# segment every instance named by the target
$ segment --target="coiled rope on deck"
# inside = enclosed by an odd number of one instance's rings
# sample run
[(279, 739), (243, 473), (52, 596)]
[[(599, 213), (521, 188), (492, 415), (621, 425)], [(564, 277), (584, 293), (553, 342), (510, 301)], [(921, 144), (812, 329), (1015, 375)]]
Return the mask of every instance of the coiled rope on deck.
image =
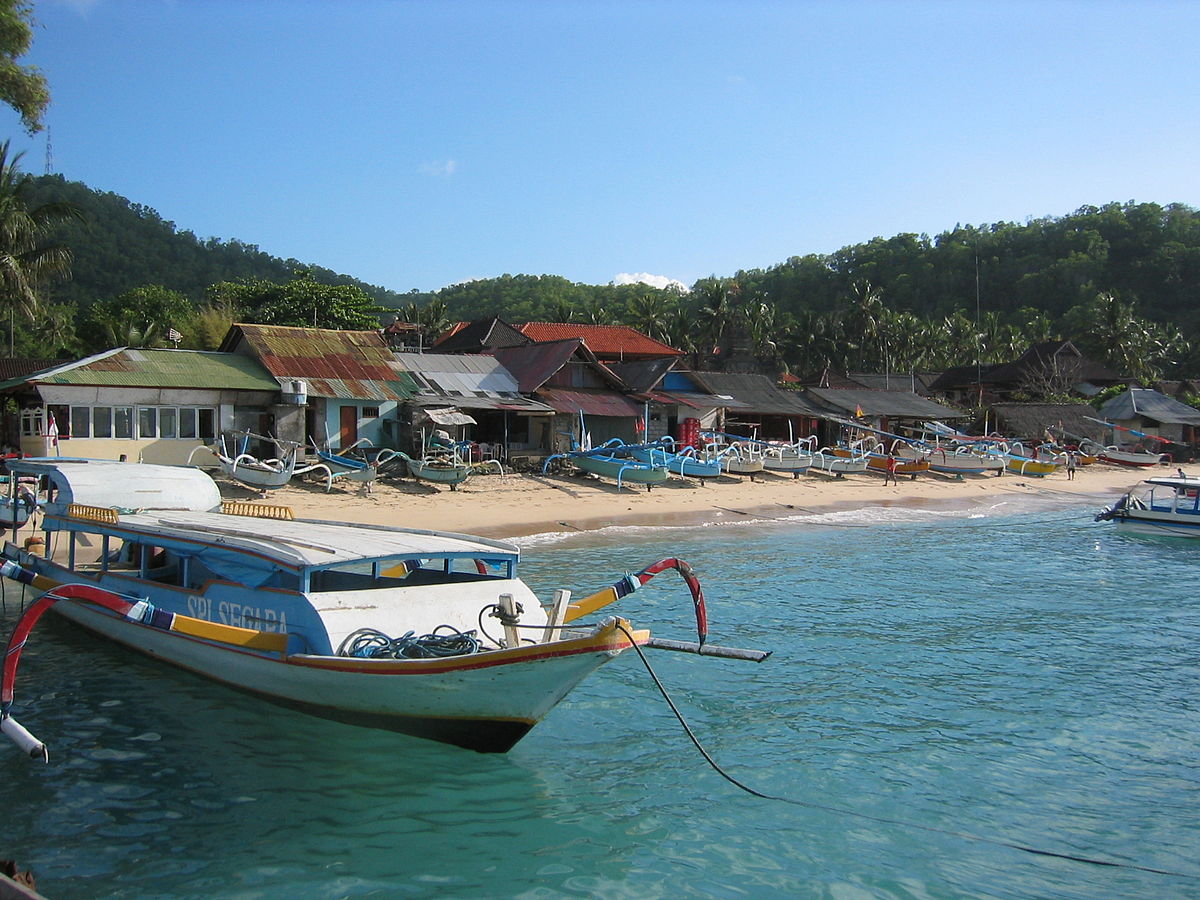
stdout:
[(779, 795), (769, 794), (749, 786), (728, 773), (721, 767), (702, 744), (674, 702), (632, 634), (620, 621), (617, 626), (631, 643), (655, 685), (693, 744), (714, 771), (731, 784), (752, 796), (883, 824), (915, 829), (950, 836), (969, 841), (1003, 847), (1035, 855), (1098, 866), (1119, 868), (1175, 877), (1200, 880), (1200, 874), (1156, 868), (1137, 864), (1049, 850), (1002, 839), (984, 837), (974, 834), (877, 816), (848, 809)]
[(481, 645), (474, 631), (461, 632), (449, 625), (442, 624), (431, 633), (419, 636), (412, 630), (397, 638), (392, 638), (379, 630), (368, 628), (361, 628), (351, 633), (342, 641), (337, 650), (337, 656), (379, 659), (417, 659), (444, 658), (478, 653)]

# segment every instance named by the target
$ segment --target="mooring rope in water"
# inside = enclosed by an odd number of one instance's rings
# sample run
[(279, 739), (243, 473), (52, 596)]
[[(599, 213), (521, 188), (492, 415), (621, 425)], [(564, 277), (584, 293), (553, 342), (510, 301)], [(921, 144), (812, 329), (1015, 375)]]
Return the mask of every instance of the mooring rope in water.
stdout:
[(618, 627), (630, 641), (658, 690), (696, 748), (717, 774), (742, 791), (762, 799), (772, 800), (826, 812), (858, 818), (882, 824), (915, 829), (1016, 850), (1030, 854), (1098, 866), (1125, 869), (1189, 879), (1200, 879), (1200, 874), (1171, 870), (1044, 849), (1010, 841), (877, 816), (848, 809), (762, 792), (742, 782), (724, 770), (704, 747), (675, 704), (640, 647), (623, 624), (618, 622)]

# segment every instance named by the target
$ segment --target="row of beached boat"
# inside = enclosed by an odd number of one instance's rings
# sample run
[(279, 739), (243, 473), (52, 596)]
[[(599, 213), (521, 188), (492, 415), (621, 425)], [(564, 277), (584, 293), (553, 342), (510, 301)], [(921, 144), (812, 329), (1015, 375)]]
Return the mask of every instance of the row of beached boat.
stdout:
[(564, 461), (587, 473), (614, 480), (620, 485), (631, 484), (654, 486), (674, 475), (702, 479), (728, 475), (755, 475), (761, 472), (789, 473), (796, 477), (810, 471), (840, 476), (873, 470), (913, 476), (926, 470), (955, 476), (1000, 474), (1006, 471), (1041, 478), (1071, 464), (1086, 465), (1099, 461), (1138, 467), (1157, 465), (1164, 457), (1152, 452), (1105, 447), (1085, 438), (1074, 444), (1028, 444), (998, 436), (970, 436), (937, 422), (927, 423), (920, 437), (899, 435), (845, 419), (843, 440), (838, 446), (817, 448), (815, 437), (789, 441), (764, 441), (749, 437), (709, 432), (702, 433), (699, 446), (682, 445), (668, 437), (649, 443), (630, 444), (615, 438), (593, 448), (577, 449), (547, 458), (543, 472)]
[[(501, 463), (495, 460), (471, 461), (468, 452), (469, 443), (432, 439), (425, 443), (423, 455), (417, 457), (395, 450), (373, 447), (365, 439), (336, 452), (315, 446), (307, 453), (301, 443), (245, 432), (235, 432), (221, 437), (214, 445), (197, 447), (188, 460), (189, 464), (214, 458), (220, 471), (228, 478), (254, 490), (265, 492), (284, 488), (294, 477), (313, 473), (326, 478), (326, 491), (341, 482), (357, 483), (368, 491), (382, 470), (402, 464), (410, 476), (421, 481), (455, 488), (480, 471), (504, 472)], [(270, 457), (257, 456), (248, 451), (252, 440), (275, 448), (277, 455)]]

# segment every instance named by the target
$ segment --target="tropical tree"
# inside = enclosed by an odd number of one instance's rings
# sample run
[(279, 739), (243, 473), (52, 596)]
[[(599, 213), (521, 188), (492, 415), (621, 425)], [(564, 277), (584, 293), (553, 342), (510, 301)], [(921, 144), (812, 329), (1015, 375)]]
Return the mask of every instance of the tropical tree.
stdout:
[(94, 304), (87, 317), (89, 344), (92, 350), (123, 346), (146, 347), (161, 346), (173, 330), (177, 331), (196, 314), (193, 305), (181, 294), (159, 285), (148, 285), (128, 291), (116, 297), (100, 301)]
[(31, 206), (25, 200), (31, 176), (20, 171), (19, 165), (23, 153), (10, 154), (9, 142), (0, 142), (0, 297), (10, 313), (10, 322), (15, 313), (28, 319), (33, 317), (39, 307), (39, 292), (51, 279), (69, 277), (72, 258), (71, 251), (65, 246), (45, 242), (48, 234), (59, 222), (82, 217), (78, 208), (71, 204), (54, 202)]
[(213, 286), (209, 293), (211, 300), (228, 302), (238, 309), (245, 321), (262, 324), (347, 330), (378, 329), (381, 315), (388, 311), (376, 305), (369, 294), (354, 285), (328, 285), (317, 282), (308, 271), (302, 271), (291, 281), (281, 285), (256, 278), (241, 282), (225, 282)]
[(36, 67), (19, 65), (16, 60), (25, 55), (32, 45), (33, 11), (32, 4), (23, 0), (0, 0), (0, 99), (19, 113), (26, 129), (31, 135), (42, 129), (41, 121), (50, 98), (46, 80)]
[(628, 321), (630, 325), (642, 333), (659, 341), (668, 342), (668, 323), (677, 304), (665, 292), (647, 290), (636, 295), (630, 300)]
[(697, 281), (691, 292), (698, 309), (698, 313), (702, 320), (700, 327), (701, 336), (708, 345), (705, 349), (723, 348), (726, 338), (732, 330), (736, 320), (740, 290), (738, 282), (729, 278), (708, 277)]
[(1073, 307), (1063, 317), (1064, 327), (1085, 353), (1103, 361), (1119, 373), (1144, 383), (1149, 383), (1161, 378), (1163, 371), (1177, 360), (1184, 342), (1178, 329), (1149, 321), (1136, 315), (1136, 302), (1122, 300), (1112, 292), (1100, 292), (1091, 302)]

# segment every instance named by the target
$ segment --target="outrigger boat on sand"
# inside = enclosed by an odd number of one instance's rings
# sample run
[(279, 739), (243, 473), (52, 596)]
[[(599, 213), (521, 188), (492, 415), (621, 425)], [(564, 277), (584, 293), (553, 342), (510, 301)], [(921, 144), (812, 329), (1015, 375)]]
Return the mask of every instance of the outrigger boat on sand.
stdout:
[(673, 473), (681, 476), (701, 479), (718, 477), (724, 472), (720, 462), (707, 460), (699, 457), (691, 446), (678, 447), (673, 438), (667, 436), (654, 443), (627, 445), (626, 450), (632, 458), (652, 466), (663, 466)]
[(588, 450), (573, 450), (566, 453), (550, 455), (543, 464), (542, 473), (546, 473), (555, 461), (566, 460), (586, 473), (615, 480), (619, 490), (625, 483), (646, 484), (648, 491), (655, 484), (664, 483), (670, 476), (670, 471), (665, 464), (644, 462), (630, 456), (624, 444), (617, 439), (613, 439), (598, 447)]
[(704, 442), (699, 454), (701, 459), (710, 462), (718, 462), (725, 473), (733, 475), (748, 475), (753, 480), (755, 475), (764, 470), (764, 464), (761, 446), (749, 442), (742, 438), (721, 433), (703, 432), (700, 436)]
[[(767, 654), (706, 645), (707, 617), (702, 589), (687, 563), (667, 558), (573, 603), (569, 591), (557, 591), (545, 607), (517, 575), (520, 549), (509, 543), (451, 533), (295, 519), (287, 507), (221, 501), (216, 484), (198, 469), (123, 463), (40, 459), (14, 463), (16, 471), (45, 478), (55, 491), (43, 517), (47, 555), (37, 555), (5, 543), (0, 574), (45, 592), (23, 612), (8, 643), (0, 683), (0, 729), (31, 756), (46, 758), (46, 747), (11, 717), (19, 653), (38, 618), (49, 608), (85, 628), (141, 652), (274, 702), (332, 719), (425, 737), (481, 751), (505, 752), (516, 743), (590, 672), (638, 645), (760, 661)], [(669, 569), (676, 569), (691, 589), (699, 643), (657, 641), (622, 618), (578, 622)]]
[[(1165, 453), (1157, 453), (1149, 450), (1141, 443), (1123, 448), (1115, 444), (1099, 447), (1097, 453), (1101, 461), (1130, 468), (1148, 468), (1160, 464), (1164, 465), (1170, 463), (1170, 456)], [(1106, 426), (1116, 431), (1123, 431), (1142, 439), (1166, 444), (1171, 443), (1169, 439), (1135, 430), (1096, 418), (1084, 416), (1089, 420)]]
[[(287, 485), (293, 476), (312, 470), (316, 466), (298, 466), (300, 443), (245, 432), (235, 432), (229, 435), (221, 435), (219, 446), (201, 446), (192, 451), (188, 461), (189, 466), (198, 452), (207, 451), (216, 457), (221, 471), (229, 478), (247, 487), (263, 492), (279, 489)], [(273, 443), (281, 453), (278, 457), (267, 459), (258, 458), (248, 452), (250, 438)]]
[(1200, 477), (1187, 476), (1181, 473), (1177, 476), (1148, 478), (1095, 516), (1095, 521), (1114, 521), (1118, 527), (1133, 533), (1200, 538)]

